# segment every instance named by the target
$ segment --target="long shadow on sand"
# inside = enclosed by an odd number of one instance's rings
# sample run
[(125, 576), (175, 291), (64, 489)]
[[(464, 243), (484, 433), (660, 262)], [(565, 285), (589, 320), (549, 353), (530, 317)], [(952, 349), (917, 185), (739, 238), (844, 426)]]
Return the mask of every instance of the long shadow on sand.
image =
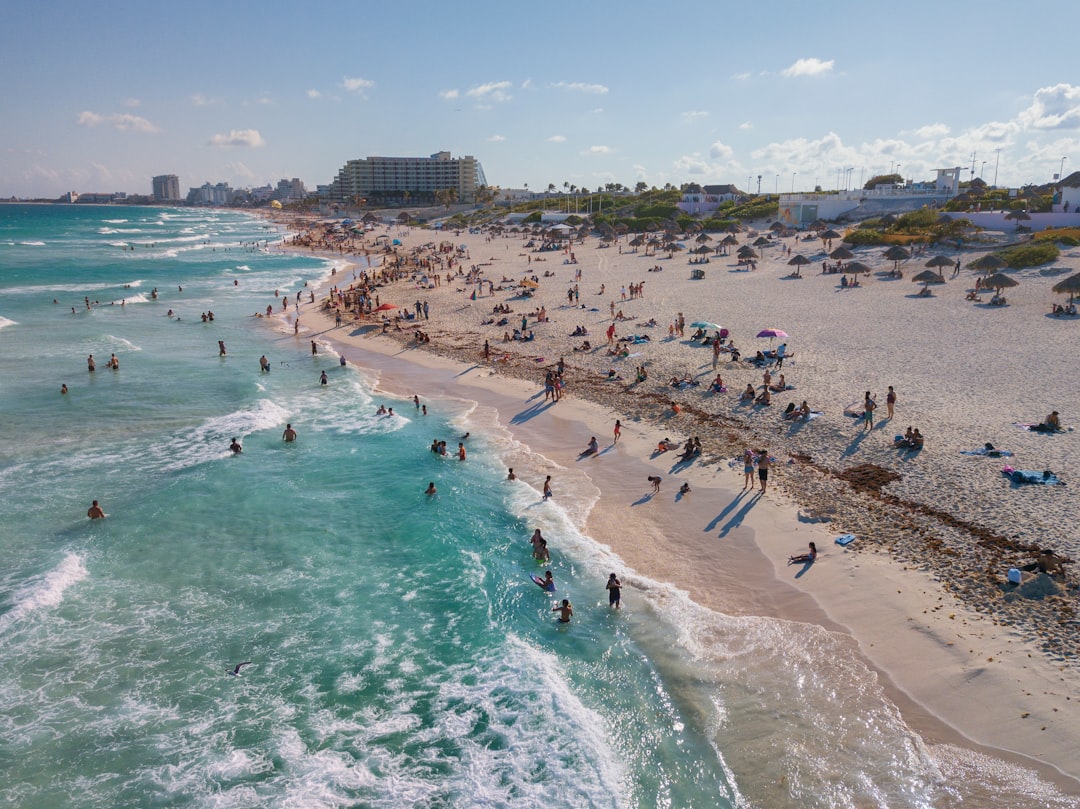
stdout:
[(808, 572), (815, 563), (813, 560), (811, 560), (801, 564), (801, 569), (797, 571), (793, 577), (797, 579), (800, 578)]
[(555, 402), (548, 400), (549, 401), (538, 402), (515, 414), (509, 421), (514, 424), (521, 424), (547, 411)]
[(634, 506), (641, 505), (650, 502), (653, 498), (656, 492), (648, 492), (630, 505)]
[(743, 499), (746, 491), (739, 493), (705, 528), (705, 532), (710, 532), (730, 514), (734, 513), (720, 529), (719, 537), (724, 537), (733, 529), (739, 526), (749, 512), (756, 504), (760, 496), (760, 492)]
[(841, 458), (849, 457), (857, 452), (862, 442), (871, 431), (866, 431), (860, 430), (855, 436), (841, 455)]

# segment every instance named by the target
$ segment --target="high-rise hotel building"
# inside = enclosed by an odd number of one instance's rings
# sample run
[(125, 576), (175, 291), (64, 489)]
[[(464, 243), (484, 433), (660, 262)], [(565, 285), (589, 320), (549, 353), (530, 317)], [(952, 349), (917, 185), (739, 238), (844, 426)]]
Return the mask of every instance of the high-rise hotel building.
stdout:
[(152, 191), (154, 200), (158, 202), (180, 201), (182, 198), (180, 194), (179, 179), (177, 175), (173, 174), (154, 176), (152, 182)]
[(440, 151), (426, 158), (370, 156), (364, 159), (350, 160), (344, 165), (333, 182), (322, 190), (322, 196), (329, 201), (351, 204), (359, 198), (368, 199), (371, 203), (430, 204), (436, 202), (435, 194), (440, 191), (455, 190), (458, 202), (474, 202), (476, 188), (487, 185), (480, 162), (473, 156), (453, 158), (449, 151)]

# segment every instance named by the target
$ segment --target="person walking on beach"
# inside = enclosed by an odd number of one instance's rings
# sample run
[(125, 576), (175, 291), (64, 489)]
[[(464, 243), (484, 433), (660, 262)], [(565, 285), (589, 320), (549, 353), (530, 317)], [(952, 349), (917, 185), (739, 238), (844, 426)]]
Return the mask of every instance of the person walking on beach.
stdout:
[(550, 499), (553, 495), (551, 487), (551, 477), (552, 476), (548, 475), (545, 480), (543, 486), (543, 499), (545, 500)]
[(758, 475), (760, 483), (760, 492), (762, 496), (765, 493), (767, 488), (768, 476), (771, 463), (768, 449), (762, 449), (757, 459), (758, 463)]
[(717, 370), (720, 353), (720, 337), (714, 337), (712, 344), (713, 353), (712, 366), (713, 370)]
[(318, 352), (317, 349), (317, 345), (316, 341), (312, 340), (311, 343), (311, 352), (312, 356), (316, 356)]
[(892, 384), (888, 388), (886, 399), (887, 411), (887, 418), (891, 420), (894, 416), (894, 408), (897, 397)]
[(606, 584), (606, 589), (608, 590), (609, 606), (617, 609), (621, 609), (621, 582), (617, 577), (615, 573), (611, 573)]
[(283, 440), (288, 443), (295, 442), (297, 436), (297, 432), (292, 428), (291, 423), (287, 423), (287, 424), (282, 436)]
[(617, 444), (619, 439), (621, 435), (621, 422), (618, 418), (615, 423), (614, 430), (614, 437), (613, 444)]

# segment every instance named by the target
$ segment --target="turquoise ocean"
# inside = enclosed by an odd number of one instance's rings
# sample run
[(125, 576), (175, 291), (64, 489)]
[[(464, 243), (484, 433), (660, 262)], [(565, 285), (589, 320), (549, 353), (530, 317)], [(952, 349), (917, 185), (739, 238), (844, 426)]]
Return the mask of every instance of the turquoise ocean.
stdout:
[[(1028, 770), (968, 750), (924, 743), (904, 722), (847, 639), (808, 625), (705, 611), (669, 586), (636, 578), (620, 613), (608, 610), (604, 582), (621, 562), (578, 530), (596, 497), (584, 480), (567, 502), (541, 504), (533, 487), (504, 480), (507, 464), (527, 469), (543, 460), (510, 438), (497, 413), (460, 399), (426, 399), (426, 418), (407, 400), (373, 393), (378, 368), (343, 367), (329, 344), (312, 357), (306, 331), (252, 314), (331, 275), (332, 261), (280, 251), (281, 231), (238, 211), (0, 204), (0, 807), (822, 807), (1075, 806)], [(559, 593), (548, 595), (531, 583), (530, 535), (536, 526), (549, 538)], [(453, 446), (470, 431), (467, 462), (439, 459), (427, 449), (437, 437)], [(550, 610), (557, 595), (574, 602), (573, 624), (560, 627)], [(110, 517), (92, 523), (85, 515), (93, 498)], [(294, 445), (280, 440), (287, 421), (300, 432)], [(234, 436), (244, 445), (238, 457), (227, 449)], [(250, 660), (238, 677), (225, 671)]]

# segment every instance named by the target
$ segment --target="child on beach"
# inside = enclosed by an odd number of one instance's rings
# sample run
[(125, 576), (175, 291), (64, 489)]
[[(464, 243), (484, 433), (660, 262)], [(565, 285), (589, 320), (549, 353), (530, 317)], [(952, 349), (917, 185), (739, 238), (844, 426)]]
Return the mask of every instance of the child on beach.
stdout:
[(561, 623), (569, 623), (573, 613), (572, 607), (568, 599), (563, 599), (560, 605), (557, 605), (551, 609), (554, 612), (559, 612), (559, 616), (558, 621)]
[(789, 556), (788, 564), (806, 563), (815, 561), (818, 553), (815, 542), (809, 542), (809, 552), (802, 554)]
[(755, 459), (753, 451), (748, 448), (744, 452), (743, 458), (744, 470), (744, 490), (748, 488), (754, 490), (754, 463)]

